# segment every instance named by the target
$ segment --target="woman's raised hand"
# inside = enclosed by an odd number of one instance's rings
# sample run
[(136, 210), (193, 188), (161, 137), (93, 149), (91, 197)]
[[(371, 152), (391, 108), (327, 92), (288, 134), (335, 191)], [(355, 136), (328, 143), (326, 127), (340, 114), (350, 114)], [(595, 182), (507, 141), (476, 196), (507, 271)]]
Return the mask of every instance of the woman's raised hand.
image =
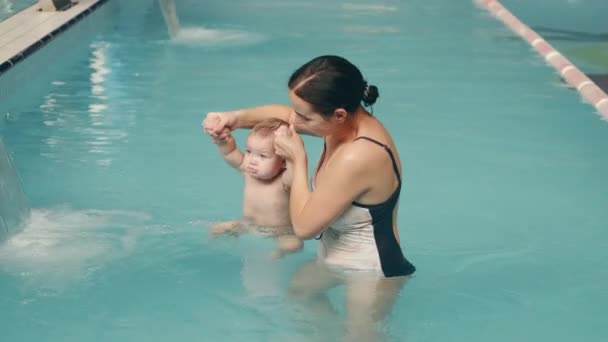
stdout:
[(206, 116), (203, 122), (203, 128), (205, 132), (213, 137), (213, 138), (221, 140), (225, 139), (230, 132), (234, 127), (236, 123), (236, 115), (231, 112), (209, 112)]
[(287, 161), (294, 162), (299, 158), (306, 157), (305, 147), (302, 139), (295, 130), (293, 124), (290, 124), (288, 129), (286, 126), (279, 127), (275, 133), (274, 141), (275, 153), (281, 157), (285, 158)]

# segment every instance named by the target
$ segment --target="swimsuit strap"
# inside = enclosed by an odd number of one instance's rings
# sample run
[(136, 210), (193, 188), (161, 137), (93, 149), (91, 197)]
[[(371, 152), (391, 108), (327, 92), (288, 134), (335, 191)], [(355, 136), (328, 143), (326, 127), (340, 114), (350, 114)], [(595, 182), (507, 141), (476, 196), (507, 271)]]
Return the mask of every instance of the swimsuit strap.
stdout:
[(389, 155), (391, 159), (394, 171), (398, 179), (400, 185), (401, 183), (401, 177), (396, 160), (392, 151), (389, 146), (377, 140), (364, 136), (360, 136), (354, 139), (355, 140), (364, 139), (376, 144), (384, 148), (387, 152)]

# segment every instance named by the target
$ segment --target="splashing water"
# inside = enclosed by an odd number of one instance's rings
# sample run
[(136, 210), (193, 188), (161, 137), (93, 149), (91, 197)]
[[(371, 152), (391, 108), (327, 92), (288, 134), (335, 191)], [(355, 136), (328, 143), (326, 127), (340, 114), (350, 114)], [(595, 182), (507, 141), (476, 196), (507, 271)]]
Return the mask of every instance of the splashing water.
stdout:
[(237, 46), (255, 44), (265, 40), (265, 36), (259, 33), (236, 30), (212, 29), (200, 27), (186, 27), (181, 29), (173, 39), (174, 43), (189, 45), (220, 46)]
[(127, 256), (133, 252), (144, 223), (150, 219), (146, 214), (125, 211), (81, 210), (66, 208), (55, 208), (53, 209), (33, 209), (21, 232), (15, 234), (0, 245), (0, 270), (29, 278), (34, 280), (38, 279), (45, 282), (45, 286), (59, 286), (79, 277), (86, 276), (88, 270), (98, 267), (111, 260)]
[(246, 45), (258, 43), (264, 39), (263, 35), (258, 33), (239, 30), (221, 29), (213, 29), (202, 27), (181, 27), (174, 0), (159, 0), (161, 11), (170, 36), (173, 42), (180, 44), (191, 45), (218, 46), (223, 46)]

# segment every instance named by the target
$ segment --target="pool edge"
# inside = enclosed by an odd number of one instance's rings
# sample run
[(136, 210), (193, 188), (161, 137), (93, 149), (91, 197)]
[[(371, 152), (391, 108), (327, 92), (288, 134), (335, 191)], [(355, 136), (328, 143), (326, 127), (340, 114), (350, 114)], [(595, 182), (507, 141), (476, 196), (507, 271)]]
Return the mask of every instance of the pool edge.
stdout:
[[(17, 64), (21, 62), (53, 40), (55, 38), (79, 22), (97, 9), (102, 5), (108, 2), (110, 0), (97, 0), (81, 12), (68, 19), (55, 29), (47, 33), (40, 39), (26, 46), (9, 58), (3, 61), (0, 61), (0, 77)], [(23, 10), (24, 11), (32, 7), (37, 6), (37, 4), (35, 4)]]

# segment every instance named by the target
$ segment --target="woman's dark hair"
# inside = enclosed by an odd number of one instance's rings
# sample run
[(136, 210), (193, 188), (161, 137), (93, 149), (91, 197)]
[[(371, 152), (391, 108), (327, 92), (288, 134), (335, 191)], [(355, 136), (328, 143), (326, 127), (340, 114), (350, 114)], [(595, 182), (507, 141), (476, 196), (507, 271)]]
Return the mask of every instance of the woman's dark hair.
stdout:
[(327, 55), (314, 58), (296, 70), (289, 79), (288, 86), (298, 97), (311, 104), (315, 111), (326, 116), (331, 116), (336, 109), (342, 108), (351, 113), (355, 111), (363, 101), (364, 106), (370, 106), (374, 104), (379, 95), (377, 87), (366, 82), (358, 68), (347, 60), (338, 56)]

